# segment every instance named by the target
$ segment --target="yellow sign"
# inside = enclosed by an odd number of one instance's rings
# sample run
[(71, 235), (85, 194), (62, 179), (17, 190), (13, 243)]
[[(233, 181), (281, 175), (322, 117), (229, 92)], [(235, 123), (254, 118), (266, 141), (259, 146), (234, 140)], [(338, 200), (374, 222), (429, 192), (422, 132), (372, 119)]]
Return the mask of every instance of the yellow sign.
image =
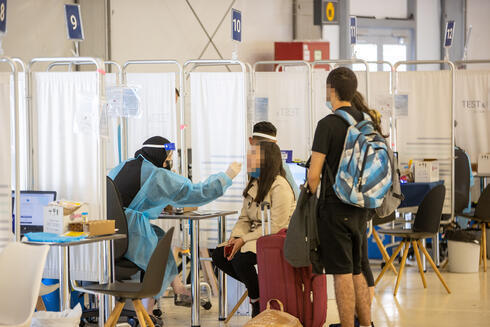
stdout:
[(328, 21), (333, 21), (335, 17), (335, 8), (333, 3), (332, 2), (328, 2), (326, 8), (326, 17)]

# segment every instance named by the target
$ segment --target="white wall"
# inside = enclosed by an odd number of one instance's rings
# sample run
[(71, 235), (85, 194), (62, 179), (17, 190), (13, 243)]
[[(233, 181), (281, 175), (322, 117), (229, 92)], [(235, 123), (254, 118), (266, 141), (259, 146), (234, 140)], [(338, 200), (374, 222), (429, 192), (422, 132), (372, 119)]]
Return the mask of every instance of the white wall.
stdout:
[[(467, 0), (467, 26), (472, 25), (473, 28), (469, 43), (468, 52), (468, 59), (490, 59), (490, 20), (488, 16), (490, 12), (490, 0)], [(490, 68), (490, 65), (485, 65), (468, 65), (468, 69), (473, 69)]]
[(351, 15), (366, 16), (373, 16), (378, 19), (382, 19), (387, 17), (396, 18), (407, 18), (407, 0), (350, 0), (350, 7)]
[[(176, 59), (181, 62), (190, 59), (197, 59), (208, 42), (207, 37), (185, 1), (165, 0), (140, 0), (137, 4), (131, 0), (111, 0), (111, 22), (112, 56), (115, 61), (122, 62), (131, 59), (165, 58)], [(241, 10), (243, 23), (242, 42), (239, 47), (239, 59), (252, 63), (258, 60), (265, 60), (273, 58), (274, 49), (273, 45), (274, 41), (292, 41), (292, 0), (239, 0), (235, 3), (234, 8)], [(227, 0), (191, 0), (190, 2), (209, 34), (212, 36), (232, 1)], [(226, 60), (230, 58), (233, 48), (231, 38), (231, 17), (229, 13), (213, 39), (218, 49)], [(201, 59), (219, 59), (219, 55), (213, 47), (209, 44)]]
[(73, 43), (67, 40), (65, 19), (64, 16), (64, 4), (71, 2), (68, 0), (16, 0), (12, 1), (8, 1), (7, 12), (7, 33), (3, 41), (4, 54), (13, 57), (19, 57), (26, 62), (35, 57), (72, 56), (70, 49), (73, 47)]
[[(440, 60), (441, 55), (440, 52), (441, 41), (440, 18), (441, 12), (439, 0), (417, 0), (416, 9), (416, 23), (417, 27), (416, 44), (416, 60)], [(419, 65), (416, 70), (439, 70), (439, 65)]]

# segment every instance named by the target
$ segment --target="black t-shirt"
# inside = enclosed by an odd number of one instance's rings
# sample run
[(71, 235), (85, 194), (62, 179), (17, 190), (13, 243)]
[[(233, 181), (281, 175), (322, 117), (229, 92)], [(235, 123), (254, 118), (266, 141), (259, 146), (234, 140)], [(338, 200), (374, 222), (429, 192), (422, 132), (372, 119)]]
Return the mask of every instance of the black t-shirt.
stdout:
[[(347, 131), (348, 125), (342, 118), (332, 113), (333, 114), (328, 115), (318, 122), (313, 142), (312, 151), (321, 153), (326, 155), (326, 162), (330, 168), (334, 177), (336, 176), (342, 152)], [(345, 111), (355, 118), (358, 122), (363, 120), (363, 114), (354, 107), (342, 107), (337, 109)]]

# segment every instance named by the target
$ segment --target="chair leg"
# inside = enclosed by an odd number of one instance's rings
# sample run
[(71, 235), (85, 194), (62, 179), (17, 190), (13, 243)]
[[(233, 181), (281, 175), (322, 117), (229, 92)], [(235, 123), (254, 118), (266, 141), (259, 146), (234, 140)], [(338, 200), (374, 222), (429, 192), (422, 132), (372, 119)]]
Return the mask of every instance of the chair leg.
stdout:
[(376, 286), (383, 276), (389, 267), (391, 265), (392, 265), (399, 252), (400, 252), (403, 246), (404, 242), (402, 241), (393, 254), (389, 260), (386, 264), (381, 272), (377, 278), (375, 282), (375, 286)]
[(412, 241), (412, 247), (413, 247), (417, 262), (420, 274), (424, 288), (427, 288), (427, 286), (424, 272), (420, 255), (417, 244), (413, 239)]
[[(378, 234), (374, 228), (373, 227), (372, 233), (378, 247), (384, 259), (385, 263), (386, 264), (389, 260), (390, 257), (389, 256)], [(398, 274), (396, 269), (394, 265), (392, 264), (391, 263), (390, 267), (396, 275)]]
[(43, 300), (41, 296), (38, 296), (36, 307), (35, 309), (38, 311), (46, 311), (46, 308)]
[(238, 309), (246, 299), (248, 296), (248, 290), (246, 290), (235, 306), (233, 308), (224, 322), (226, 324), (228, 324), (231, 319), (234, 315)]
[(447, 284), (446, 283), (437, 267), (433, 261), (431, 257), (425, 248), (421, 243), (420, 240), (417, 240), (417, 243), (422, 251), (426, 257), (431, 266), (443, 285), (446, 289), (449, 294), (451, 293), (451, 292)]
[(150, 327), (154, 327), (153, 321), (151, 319), (148, 313), (144, 307), (141, 301), (142, 300), (134, 300), (133, 302), (139, 309), (142, 312), (143, 316), (143, 317), (146, 322)]
[(124, 307), (125, 303), (124, 301), (122, 302), (118, 301), (114, 309), (106, 322), (104, 326), (107, 327), (111, 327), (116, 326), (117, 322)]
[(399, 286), (402, 276), (405, 265), (407, 258), (410, 246), (410, 242), (408, 241), (406, 241), (404, 242), (405, 246), (404, 250), (400, 267), (396, 282), (395, 286), (394, 295), (395, 297), (397, 294)]
[(134, 300), (132, 301), (137, 315), (138, 321), (141, 327), (146, 327), (145, 318), (140, 306), (138, 305), (138, 301), (140, 300)]
[(481, 225), (482, 241), (482, 257), (484, 269), (484, 272), (488, 271), (487, 270), (487, 262), (486, 243), (486, 223), (482, 223)]

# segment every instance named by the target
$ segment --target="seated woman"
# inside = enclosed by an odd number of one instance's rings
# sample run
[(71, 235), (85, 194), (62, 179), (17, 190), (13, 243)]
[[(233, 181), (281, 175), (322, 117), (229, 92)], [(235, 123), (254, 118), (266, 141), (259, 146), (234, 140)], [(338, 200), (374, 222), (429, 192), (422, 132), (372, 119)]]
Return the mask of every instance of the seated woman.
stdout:
[[(169, 205), (177, 207), (186, 207), (201, 206), (210, 202), (223, 195), (241, 169), (241, 163), (232, 163), (227, 171), (212, 175), (205, 181), (201, 183), (194, 184), (187, 178), (171, 171), (173, 150), (175, 146), (163, 137), (155, 136), (144, 142), (142, 148), (135, 153), (135, 157), (120, 164), (109, 172), (109, 176), (115, 183), (120, 193), (128, 224), (128, 249), (125, 256), (145, 272), (150, 258), (158, 242), (166, 233), (160, 228), (150, 223), (151, 219), (157, 219), (163, 209)], [(175, 294), (190, 295), (178, 277), (178, 273), (174, 256), (170, 254), (161, 290), (156, 299), (160, 297), (167, 288), (171, 282)], [(154, 304), (153, 298), (146, 301), (147, 310), (151, 314)]]
[[(261, 142), (253, 146), (247, 155), (248, 167), (251, 178), (243, 193), (244, 199), (240, 216), (232, 231), (231, 236), (227, 243), (214, 249), (212, 257), (213, 262), (217, 267), (232, 277), (242, 282), (246, 285), (253, 310), (252, 314), (253, 318), (260, 312), (258, 276), (254, 266), (257, 262), (256, 251), (256, 240), (262, 236), (262, 227), (260, 203), (266, 201), (271, 204), (271, 231), (266, 230), (266, 234), (276, 233), (283, 228), (287, 228), (292, 214), (296, 206), (295, 197), (292, 189), (285, 177), (285, 172), (282, 166), (282, 159), (280, 150), (276, 143), (268, 142)], [(225, 254), (225, 247), (232, 248), (230, 254)]]

